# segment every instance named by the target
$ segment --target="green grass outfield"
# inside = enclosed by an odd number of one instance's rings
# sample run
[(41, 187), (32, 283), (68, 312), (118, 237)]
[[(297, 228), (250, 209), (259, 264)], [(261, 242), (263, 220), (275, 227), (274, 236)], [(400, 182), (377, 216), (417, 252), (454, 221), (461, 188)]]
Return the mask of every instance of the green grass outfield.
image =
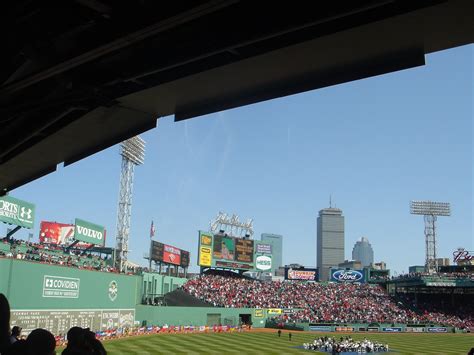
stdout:
[[(104, 344), (109, 354), (138, 354), (142, 355), (151, 354), (292, 354), (304, 353), (325, 354), (294, 348), (325, 334), (320, 333), (300, 332), (292, 332), (292, 341), (288, 341), (288, 331), (283, 331), (281, 339), (277, 336), (276, 331), (268, 332), (258, 332), (231, 333), (187, 334), (162, 334), (133, 337), (107, 341)], [(467, 354), (470, 348), (474, 346), (474, 335), (468, 334), (380, 334), (368, 333), (366, 334), (350, 334), (355, 339), (361, 339), (365, 337), (369, 339), (388, 343), (391, 350), (390, 354)], [(339, 337), (345, 334), (331, 333), (327, 335)]]

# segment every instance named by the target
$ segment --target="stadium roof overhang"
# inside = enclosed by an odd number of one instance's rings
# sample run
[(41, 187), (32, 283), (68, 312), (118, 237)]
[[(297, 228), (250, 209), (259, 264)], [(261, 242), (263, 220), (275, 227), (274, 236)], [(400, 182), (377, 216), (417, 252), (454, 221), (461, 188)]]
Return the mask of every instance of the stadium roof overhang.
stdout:
[(221, 110), (421, 65), (425, 54), (470, 43), (473, 39), (474, 1), (458, 0), (302, 2), (297, 5), (284, 2), (257, 2), (230, 0), (161, 2), (152, 0), (116, 2), (109, 0), (78, 0), (65, 2), (32, 2), (19, 0), (2, 6), (4, 21), (0, 75), (0, 193), (6, 192), (51, 172), (61, 163), (68, 165), (132, 136), (155, 127), (157, 118), (174, 114), (177, 121)]

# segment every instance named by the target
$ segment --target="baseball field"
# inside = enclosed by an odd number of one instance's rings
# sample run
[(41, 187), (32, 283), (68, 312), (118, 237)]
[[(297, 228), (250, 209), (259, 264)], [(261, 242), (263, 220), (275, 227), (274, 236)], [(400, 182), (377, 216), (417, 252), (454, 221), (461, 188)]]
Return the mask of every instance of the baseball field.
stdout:
[[(289, 340), (288, 331), (284, 331), (279, 339), (275, 330), (268, 331), (255, 331), (240, 333), (181, 334), (163, 334), (149, 335), (105, 341), (104, 344), (109, 354), (138, 354), (142, 355), (151, 354), (279, 354), (290, 354), (305, 353), (324, 354), (297, 348), (306, 342), (311, 342), (317, 337), (325, 335), (321, 333), (299, 332), (292, 332), (292, 341)], [(361, 339), (365, 337), (371, 340), (387, 343), (392, 353), (403, 354), (467, 354), (470, 348), (474, 346), (474, 335), (468, 334), (371, 334), (349, 334), (354, 339)], [(339, 337), (345, 334), (330, 333), (326, 335)]]

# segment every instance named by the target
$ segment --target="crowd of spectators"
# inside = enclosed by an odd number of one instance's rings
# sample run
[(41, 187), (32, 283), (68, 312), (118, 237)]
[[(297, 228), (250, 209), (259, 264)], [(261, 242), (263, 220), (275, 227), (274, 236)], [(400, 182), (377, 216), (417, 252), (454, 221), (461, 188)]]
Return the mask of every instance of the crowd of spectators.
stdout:
[(474, 313), (461, 314), (443, 313), (439, 310), (425, 308), (409, 307), (401, 300), (396, 300), (389, 296), (383, 288), (377, 285), (367, 284), (323, 283), (310, 283), (290, 281), (263, 282), (256, 280), (233, 278), (216, 275), (203, 275), (187, 282), (182, 288), (185, 292), (216, 307), (224, 307), (237, 308), (243, 307), (256, 308), (271, 308), (294, 309), (292, 313), (288, 312), (277, 317), (276, 322), (347, 323), (421, 323), (430, 322), (455, 326), (461, 328), (474, 326)]
[(393, 280), (398, 280), (402, 279), (403, 280), (416, 279), (427, 278), (445, 280), (449, 280), (464, 279), (469, 278), (474, 281), (474, 273), (470, 272), (448, 272), (450, 273), (442, 272), (411, 272), (413, 273), (402, 274), (395, 276), (390, 277)]
[(92, 270), (111, 272), (115, 271), (113, 267), (107, 262), (107, 258), (96, 255), (89, 251), (81, 250), (68, 250), (60, 246), (28, 242), (17, 240), (12, 240), (8, 241), (3, 241), (3, 247), (0, 251), (0, 256), (24, 260), (78, 268)]
[(408, 293), (403, 295), (398, 295), (399, 299), (408, 307), (415, 309), (421, 314), (421, 319), (443, 324), (449, 324), (459, 328), (468, 327), (474, 327), (474, 303), (471, 296), (462, 297), (462, 295), (458, 295), (452, 302), (447, 302), (447, 299), (441, 295), (433, 294), (416, 295)]
[[(29, 261), (72, 267), (82, 269), (116, 273), (120, 272), (114, 267), (109, 255), (102, 256), (89, 250), (83, 249), (75, 249), (57, 245), (51, 244), (36, 243), (19, 240), (10, 239), (10, 240), (3, 239), (0, 243), (0, 257), (12, 258)], [(147, 270), (147, 268), (137, 267), (129, 267), (126, 274), (139, 274)]]

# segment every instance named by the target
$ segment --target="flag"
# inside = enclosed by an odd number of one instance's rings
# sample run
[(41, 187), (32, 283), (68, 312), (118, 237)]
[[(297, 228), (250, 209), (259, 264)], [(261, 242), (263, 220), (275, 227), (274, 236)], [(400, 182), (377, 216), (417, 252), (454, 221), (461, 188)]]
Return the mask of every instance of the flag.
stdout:
[(155, 229), (153, 221), (151, 222), (150, 237), (151, 239), (155, 234)]

